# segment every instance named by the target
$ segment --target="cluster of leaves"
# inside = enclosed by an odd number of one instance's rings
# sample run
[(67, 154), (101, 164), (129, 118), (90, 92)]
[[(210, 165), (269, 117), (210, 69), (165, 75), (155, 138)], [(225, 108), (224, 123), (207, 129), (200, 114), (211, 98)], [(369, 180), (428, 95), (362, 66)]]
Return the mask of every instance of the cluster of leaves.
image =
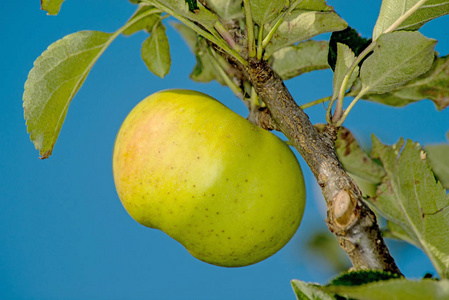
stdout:
[(418, 281), (407, 280), (397, 275), (380, 271), (355, 271), (342, 274), (327, 285), (323, 286), (316, 284), (312, 284), (297, 280), (292, 280), (292, 286), (298, 300), (310, 300), (314, 299), (329, 300), (353, 299), (368, 300), (386, 299), (397, 300), (408, 299), (412, 300), (431, 299), (446, 299), (449, 292), (449, 280), (443, 280), (425, 279)]
[[(141, 56), (149, 70), (161, 78), (169, 72), (171, 64), (169, 44), (163, 19), (171, 15), (179, 21), (173, 25), (184, 38), (194, 53), (197, 62), (191, 74), (193, 80), (203, 82), (215, 80), (232, 89), (237, 96), (253, 104), (257, 99), (250, 82), (241, 75), (230, 60), (246, 66), (250, 59), (265, 59), (285, 81), (307, 72), (333, 67), (333, 94), (314, 103), (330, 101), (326, 121), (339, 126), (359, 98), (394, 106), (402, 106), (425, 99), (431, 99), (440, 111), (449, 105), (449, 56), (439, 57), (434, 49), (436, 42), (416, 31), (427, 22), (449, 13), (449, 0), (384, 0), (371, 40), (361, 38), (324, 0), (206, 0), (202, 1), (156, 0), (141, 0), (135, 13), (122, 28), (113, 33), (94, 31), (83, 31), (71, 34), (49, 46), (36, 61), (25, 85), (24, 100), (25, 117), (30, 137), (44, 159), (50, 156), (71, 102), (95, 63), (119, 34), (130, 35), (143, 29), (150, 35), (142, 44)], [(393, 146), (386, 146), (373, 136), (373, 148), (370, 154), (363, 151), (349, 131), (342, 128), (337, 143), (337, 152), (344, 167), (353, 177), (362, 189), (367, 202), (387, 221), (386, 235), (405, 240), (422, 249), (430, 258), (441, 278), (449, 278), (449, 198), (445, 190), (449, 184), (448, 157), (449, 145), (428, 146), (423, 149), (415, 143), (401, 140)], [(379, 299), (388, 293), (388, 299), (398, 299), (410, 296), (421, 299), (449, 294), (448, 280), (424, 280), (417, 283), (383, 274), (372, 276), (359, 273), (334, 281), (329, 286), (318, 286), (294, 280), (293, 286), (298, 299), (338, 299), (344, 297), (367, 299)], [(42, 0), (42, 8), (50, 14), (58, 13), (64, 0)], [(326, 32), (333, 32), (330, 42), (310, 39)], [(347, 109), (343, 111), (343, 98), (350, 96), (355, 98)], [(359, 282), (362, 277), (375, 279)]]
[[(372, 138), (373, 147), (370, 154), (366, 153), (360, 146), (349, 130), (342, 128), (339, 132), (339, 137), (336, 144), (337, 148), (337, 153), (344, 167), (357, 183), (361, 189), (366, 200), (380, 216), (386, 219), (385, 235), (389, 237), (404, 240), (422, 249), (430, 259), (440, 276), (445, 278), (449, 277), (449, 225), (449, 196), (446, 192), (449, 175), (449, 164), (445, 164), (449, 150), (449, 144), (432, 145), (424, 148), (410, 140), (406, 142), (402, 139), (392, 146), (383, 145), (376, 137)], [(431, 167), (431, 161), (438, 162), (439, 168), (435, 168), (433, 173)]]
[[(83, 83), (94, 64), (119, 34), (129, 35), (141, 30), (147, 31), (150, 35), (142, 44), (141, 55), (149, 70), (159, 77), (164, 77), (169, 71), (171, 65), (169, 43), (162, 19), (170, 15), (182, 22), (174, 25), (184, 37), (194, 52), (198, 62), (191, 75), (192, 80), (204, 82), (215, 80), (230, 87), (235, 93), (242, 97), (251, 94), (251, 88), (248, 82), (233, 78), (234, 68), (210, 46), (211, 43), (242, 63), (246, 63), (245, 44), (247, 40), (243, 35), (245, 31), (245, 16), (242, 9), (243, 1), (215, 0), (204, 2), (207, 6), (197, 2), (198, 9), (191, 11), (188, 4), (182, 1), (170, 0), (131, 1), (140, 3), (138, 9), (125, 25), (114, 33), (106, 33), (98, 31), (83, 31), (71, 34), (54, 43), (35, 61), (34, 68), (30, 71), (23, 98), (28, 131), (32, 140), (44, 159), (50, 156), (64, 120), (70, 103)], [(339, 31), (347, 27), (346, 22), (337, 15), (330, 6), (326, 5), (324, 0), (316, 1), (296, 1), (289, 12), (284, 8), (284, 0), (275, 1), (249, 1), (260, 44), (265, 43), (258, 48), (261, 55), (270, 60), (276, 70), (283, 76), (299, 76), (298, 70), (307, 71), (318, 68), (322, 69), (327, 67), (327, 62), (319, 57), (315, 58), (316, 51), (322, 54), (327, 54), (327, 42), (304, 41), (325, 32)], [(57, 14), (63, 1), (59, 0), (42, 1), (42, 8), (53, 14)], [(305, 55), (312, 61), (294, 65), (294, 72), (289, 61)]]
[[(256, 1), (236, 0), (181, 1), (171, 0), (133, 0), (140, 5), (136, 12), (122, 28), (111, 34), (97, 31), (84, 31), (71, 34), (54, 43), (37, 59), (26, 83), (24, 97), (25, 116), (30, 137), (44, 159), (50, 156), (64, 120), (70, 103), (83, 83), (96, 61), (119, 34), (129, 35), (143, 29), (151, 35), (143, 42), (141, 55), (149, 70), (159, 77), (163, 77), (169, 72), (171, 63), (169, 45), (162, 19), (171, 15), (182, 23), (173, 24), (183, 36), (196, 56), (197, 63), (191, 74), (193, 80), (203, 82), (214, 80), (228, 86), (241, 98), (249, 102), (256, 98), (248, 81), (240, 76), (221, 54), (225, 53), (245, 65), (249, 56), (268, 60), (275, 71), (285, 80), (315, 70), (327, 69), (331, 65), (334, 71), (333, 94), (323, 100), (337, 101), (334, 118), (331, 119), (332, 104), (328, 108), (327, 120), (340, 126), (343, 121), (343, 96), (355, 96), (354, 100), (346, 111), (345, 116), (358, 99), (365, 99), (395, 106), (401, 106), (424, 99), (433, 100), (439, 110), (449, 105), (449, 57), (437, 57), (433, 51), (436, 41), (425, 37), (416, 31), (425, 23), (449, 12), (449, 0), (417, 1), (400, 1), (384, 0), (379, 17), (373, 32), (373, 40), (359, 38), (355, 30), (345, 30), (348, 25), (324, 0), (260, 0)], [(41, 0), (42, 8), (50, 14), (57, 14), (64, 0)], [(309, 39), (326, 32), (334, 32), (330, 42)]]

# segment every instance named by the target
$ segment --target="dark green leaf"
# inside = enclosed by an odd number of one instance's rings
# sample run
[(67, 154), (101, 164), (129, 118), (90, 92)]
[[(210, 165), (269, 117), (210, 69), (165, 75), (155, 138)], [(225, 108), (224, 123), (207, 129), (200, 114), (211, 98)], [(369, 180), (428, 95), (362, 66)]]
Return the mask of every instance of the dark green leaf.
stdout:
[[(147, 16), (136, 22), (123, 31), (124, 36), (125, 35), (130, 35), (141, 30), (146, 30), (147, 32), (151, 32), (153, 27), (160, 19), (160, 13), (155, 13), (148, 16)], [(151, 10), (155, 10), (155, 8), (151, 6), (145, 5), (141, 5), (133, 16), (128, 22), (133, 22), (136, 18), (140, 18), (142, 15), (147, 13)]]
[(143, 42), (141, 52), (141, 56), (149, 70), (158, 76), (162, 78), (167, 75), (170, 69), (171, 61), (169, 46), (169, 42), (165, 32), (165, 26), (160, 22), (155, 26), (154, 26), (150, 36)]
[(372, 55), (366, 59), (361, 68), (360, 72), (360, 76), (362, 83), (362, 93), (384, 93), (413, 79), (429, 70), (434, 59), (434, 49), (436, 41), (432, 39), (428, 39), (418, 32), (410, 32), (402, 31), (381, 35), (377, 41), (376, 47)]
[(392, 279), (399, 278), (400, 275), (389, 272), (378, 270), (359, 270), (357, 271), (350, 271), (343, 274), (339, 276), (331, 281), (330, 285), (338, 286), (355, 286), (369, 283), (379, 281)]
[(112, 34), (96, 31), (82, 31), (67, 36), (51, 45), (37, 58), (25, 84), (25, 90), (23, 96), (24, 114), (31, 139), (43, 158), (50, 156), (66, 115), (69, 104), (83, 83), (86, 77), (96, 61), (110, 43), (112, 38)]
[(191, 12), (196, 12), (194, 11), (199, 10), (198, 3), (197, 5), (197, 0), (185, 0), (185, 1), (188, 5), (190, 13)]
[(61, 5), (66, 0), (41, 0), (41, 9), (47, 11), (48, 13), (48, 15), (56, 15), (59, 13)]
[[(410, 31), (417, 30), (427, 22), (438, 17), (449, 14), (449, 0), (428, 0), (424, 5), (404, 21), (396, 30), (406, 30)], [(416, 4), (420, 0), (383, 0), (380, 13), (373, 32), (373, 39), (375, 40), (397, 20)]]
[[(419, 145), (410, 141), (406, 143), (402, 140), (392, 146), (383, 145), (377, 138), (373, 137), (373, 150), (372, 157), (380, 159), (387, 174), (378, 189), (376, 198), (368, 199), (378, 212), (389, 221), (402, 228), (403, 232), (399, 232), (399, 236), (405, 234), (428, 255), (435, 268), (441, 277), (449, 277), (449, 196), (440, 184), (436, 182), (435, 178), (429, 166), (425, 154)], [(389, 227), (390, 231), (394, 232), (395, 228)]]
[(426, 151), (429, 162), (433, 172), (444, 188), (449, 189), (449, 144), (436, 144), (434, 145), (429, 145), (425, 146), (424, 150)]
[(297, 299), (300, 300), (333, 300), (337, 299), (333, 296), (333, 293), (328, 293), (322, 290), (321, 286), (314, 284), (307, 283), (299, 280), (293, 280), (291, 281), (292, 287), (293, 289)]
[(273, 54), (271, 61), (274, 71), (280, 75), (283, 80), (286, 80), (314, 70), (318, 70), (327, 69), (329, 66), (327, 62), (328, 43), (324, 41), (318, 41), (310, 40), (308, 41), (299, 43), (298, 45), (294, 45), (283, 48)]
[(438, 109), (441, 110), (449, 106), (449, 56), (435, 58), (432, 66), (429, 71), (409, 82), (404, 85), (394, 88), (391, 92), (383, 94), (368, 94), (362, 97), (365, 99), (374, 101), (393, 106), (403, 106), (420, 100), (429, 99), (433, 101)]
[(334, 293), (342, 296), (360, 300), (405, 300), (421, 300), (425, 299), (440, 300), (444, 300), (449, 299), (449, 280), (443, 280), (437, 281), (430, 279), (424, 279), (420, 281), (415, 281), (404, 279), (390, 279), (390, 280), (374, 282), (357, 286), (333, 285), (322, 287), (322, 290), (329, 293)]
[(329, 41), (329, 45), (328, 62), (333, 71), (335, 69), (335, 65), (337, 60), (337, 43), (343, 44), (349, 47), (356, 56), (357, 56), (371, 43), (371, 39), (362, 38), (357, 32), (357, 31), (350, 27), (348, 27), (341, 31), (337, 31), (332, 33)]

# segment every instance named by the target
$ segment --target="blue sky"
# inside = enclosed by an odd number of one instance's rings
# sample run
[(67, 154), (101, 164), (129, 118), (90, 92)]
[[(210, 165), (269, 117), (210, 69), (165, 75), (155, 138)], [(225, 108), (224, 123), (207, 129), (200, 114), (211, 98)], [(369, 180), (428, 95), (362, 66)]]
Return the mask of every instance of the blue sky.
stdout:
[[(212, 266), (195, 259), (179, 244), (161, 232), (143, 227), (129, 217), (117, 197), (112, 179), (111, 158), (115, 135), (125, 116), (141, 99), (158, 90), (172, 88), (185, 88), (199, 90), (215, 97), (240, 114), (246, 116), (246, 108), (229, 90), (215, 83), (205, 84), (193, 83), (188, 76), (195, 62), (186, 45), (170, 26), (167, 30), (171, 43), (172, 69), (166, 79), (159, 79), (148, 71), (140, 58), (140, 46), (147, 35), (141, 33), (128, 37), (119, 37), (99, 60), (70, 106), (66, 119), (52, 156), (46, 160), (40, 160), (26, 132), (22, 106), (23, 85), (34, 61), (49, 44), (75, 31), (90, 29), (111, 32), (122, 26), (135, 9), (127, 0), (65, 1), (59, 16), (47, 16), (36, 1), (1, 1), (0, 8), (1, 55), (0, 68), (2, 73), (0, 123), (0, 202), (0, 299), (295, 299), (289, 283), (292, 278), (325, 283), (335, 275), (314, 257), (310, 257), (302, 245), (315, 229), (325, 229), (323, 201), (306, 165), (300, 157), (308, 188), (308, 201), (303, 223), (292, 241), (273, 257), (253, 266), (231, 269)], [(386, 143), (394, 143), (401, 136), (426, 144), (444, 142), (449, 126), (449, 109), (439, 113), (431, 102), (424, 101), (400, 109), (365, 102), (358, 102), (345, 123), (368, 148), (372, 132)], [(329, 0), (339, 14), (365, 37), (370, 37), (382, 1), (369, 1)], [(288, 81), (287, 86), (300, 104), (330, 95), (332, 86), (332, 74), (328, 71), (319, 71)], [(434, 270), (419, 250), (400, 243), (390, 243), (397, 262), (406, 275), (416, 278)], [(439, 41), (436, 49), (442, 54), (449, 53), (449, 20), (447, 16), (427, 24), (420, 32)], [(319, 105), (306, 111), (314, 123), (324, 121), (324, 108)]]

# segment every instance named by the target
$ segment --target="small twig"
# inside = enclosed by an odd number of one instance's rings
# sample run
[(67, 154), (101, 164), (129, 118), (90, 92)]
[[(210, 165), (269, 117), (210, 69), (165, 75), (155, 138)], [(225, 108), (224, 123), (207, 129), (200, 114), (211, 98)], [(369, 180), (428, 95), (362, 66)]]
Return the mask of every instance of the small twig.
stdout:
[(218, 61), (217, 56), (217, 55), (214, 50), (210, 47), (206, 46), (208, 54), (215, 68), (225, 82), (226, 84), (233, 92), (238, 98), (243, 99), (243, 95), (244, 95), (243, 91), (236, 85), (224, 70)]
[(221, 22), (217, 21), (214, 25), (214, 27), (217, 31), (223, 38), (226, 42), (232, 49), (238, 53), (242, 50), (241, 49), (227, 29), (225, 28)]
[(299, 108), (303, 110), (309, 108), (318, 104), (326, 102), (330, 100), (331, 100), (332, 96), (329, 96), (319, 99), (300, 105)]
[(347, 117), (349, 113), (355, 104), (356, 104), (363, 94), (360, 93), (357, 97), (353, 99), (353, 100), (348, 107), (344, 112), (342, 116), (340, 118), (335, 124), (335, 126), (340, 127), (343, 123)]
[(259, 29), (257, 43), (257, 59), (260, 60), (262, 59), (263, 53), (262, 41), (263, 37), (263, 33), (264, 31), (263, 26), (259, 26)]
[(329, 124), (336, 124), (340, 119), (343, 113), (343, 102), (345, 94), (347, 88), (347, 84), (353, 72), (359, 63), (374, 49), (377, 44), (374, 40), (367, 48), (366, 47), (353, 62), (347, 71), (341, 85), (337, 102), (334, 114), (331, 119), (332, 112), (333, 101), (330, 103), (327, 114), (327, 120)]
[(267, 35), (263, 40), (262, 44), (262, 48), (266, 48), (266, 47), (270, 41), (280, 25), (281, 25), (287, 15), (291, 13), (297, 6), (299, 3), (303, 1), (304, 0), (295, 0), (289, 7), (288, 9), (281, 14), (279, 18), (275, 24), (271, 29)]
[(246, 27), (248, 46), (248, 56), (251, 57), (256, 57), (255, 42), (254, 27), (252, 17), (250, 5), (250, 1), (248, 0), (243, 0), (244, 4), (245, 17), (246, 21)]

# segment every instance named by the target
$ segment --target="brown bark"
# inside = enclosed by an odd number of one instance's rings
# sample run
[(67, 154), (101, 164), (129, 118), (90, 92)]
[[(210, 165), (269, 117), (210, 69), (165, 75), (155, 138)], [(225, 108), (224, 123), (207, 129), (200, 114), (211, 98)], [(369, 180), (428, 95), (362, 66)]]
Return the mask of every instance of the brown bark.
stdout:
[[(322, 190), (327, 203), (327, 223), (329, 228), (337, 237), (341, 246), (347, 253), (355, 269), (376, 269), (401, 274), (389, 252), (380, 232), (375, 215), (363, 201), (361, 192), (350, 176), (346, 173), (338, 159), (334, 146), (337, 134), (337, 128), (328, 125), (321, 133), (317, 131), (307, 116), (299, 107), (278, 75), (269, 67), (265, 61), (250, 60), (250, 64), (242, 69), (254, 87), (260, 98), (268, 107), (271, 117), (272, 127), (282, 132), (290, 141), (299, 152), (309, 166)], [(263, 113), (264, 124), (270, 124), (266, 119), (266, 112)]]

